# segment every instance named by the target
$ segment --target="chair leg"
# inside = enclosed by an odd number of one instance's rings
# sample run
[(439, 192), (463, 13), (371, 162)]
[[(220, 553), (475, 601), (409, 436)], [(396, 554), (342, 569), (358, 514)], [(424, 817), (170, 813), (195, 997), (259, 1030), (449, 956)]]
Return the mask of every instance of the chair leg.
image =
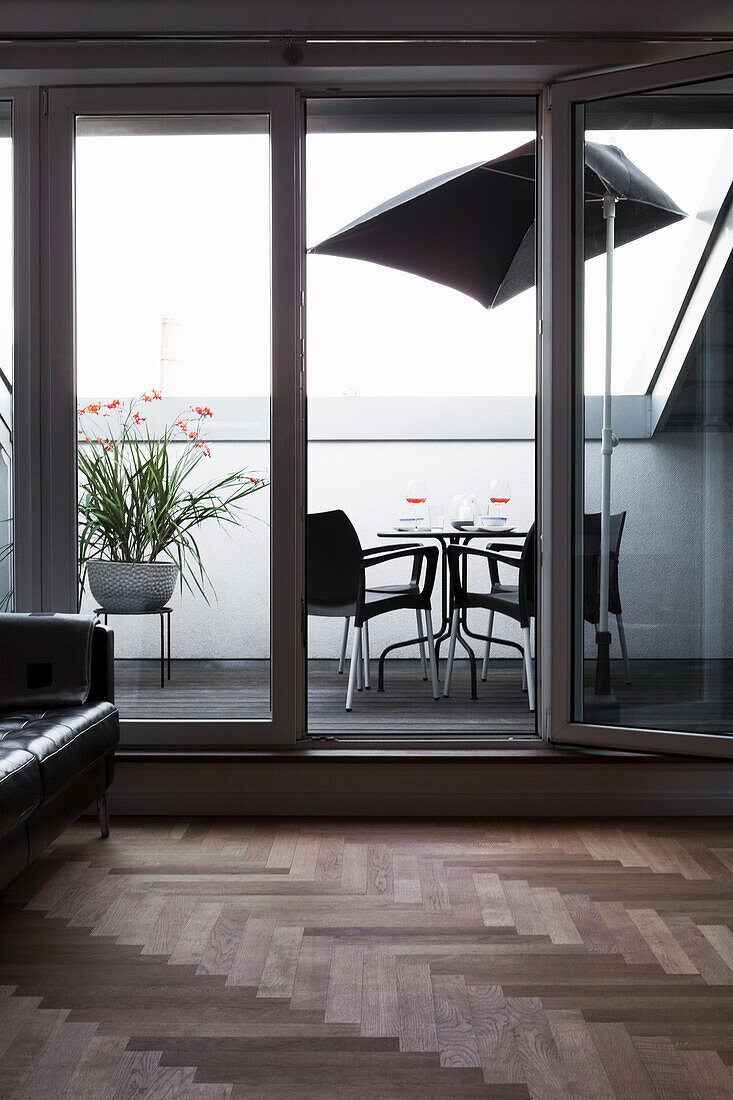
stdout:
[(363, 691), (363, 644), (364, 640), (363, 635), (363, 628), (360, 629), (359, 648), (359, 656), (356, 669), (356, 688), (357, 692)]
[[(423, 681), (427, 681), (428, 677), (425, 643), (422, 639), (419, 644), (422, 672), (422, 677)], [(416, 617), (418, 636), (420, 639), (424, 638), (424, 631), (422, 619), (422, 613), (420, 609), (416, 609)]]
[(630, 665), (626, 641), (624, 626), (621, 613), (616, 616), (616, 618), (622, 655), (627, 684), (632, 684), (632, 679)]
[(350, 623), (350, 617), (346, 616), (344, 620), (344, 625), (340, 652), (340, 656), (338, 664), (338, 670), (339, 674), (343, 674), (344, 670), (347, 648), (348, 635)]
[(345, 708), (348, 713), (352, 710), (354, 691), (359, 676), (361, 657), (362, 629), (354, 627), (353, 637)]
[(531, 646), (531, 631), (529, 626), (523, 628), (523, 644), (524, 648), (523, 659), (523, 665), (526, 675), (528, 695), (529, 708), (531, 712), (535, 712), (535, 695), (534, 672), (532, 663)]
[(527, 691), (527, 680), (526, 667), (524, 661), (522, 661), (522, 691), (525, 692)]
[(104, 840), (109, 837), (110, 828), (109, 821), (109, 814), (107, 802), (107, 797), (105, 792), (97, 801), (97, 810), (101, 836)]
[(363, 661), (364, 689), (369, 690), (371, 686), (370, 675), (370, 660), (369, 637), (369, 631), (368, 622), (365, 622), (363, 628)]
[(483, 661), (481, 676), (482, 681), (486, 681), (488, 673), (491, 645), (491, 637), (493, 629), (494, 615), (494, 611), (490, 611), (488, 620), (487, 631), (488, 638), (485, 644), (484, 656)]
[(457, 637), (459, 625), (460, 613), (457, 607), (452, 614), (451, 630), (449, 648), (444, 684), (443, 697), (449, 697)]
[(426, 630), (428, 641), (428, 648), (433, 695), (434, 700), (440, 699), (440, 687), (438, 675), (438, 669), (436, 656), (434, 634), (432, 620), (432, 614), (430, 610), (427, 610), (422, 614), (426, 625)]

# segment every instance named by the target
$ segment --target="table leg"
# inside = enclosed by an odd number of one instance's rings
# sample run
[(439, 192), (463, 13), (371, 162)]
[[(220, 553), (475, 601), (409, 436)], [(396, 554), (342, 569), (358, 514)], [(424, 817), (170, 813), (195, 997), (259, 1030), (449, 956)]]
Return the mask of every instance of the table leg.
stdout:
[(160, 613), (160, 664), (161, 684), (161, 688), (164, 688), (165, 684), (165, 665), (164, 626), (164, 617), (163, 613)]
[(450, 638), (451, 616), (451, 607), (447, 557), (447, 545), (455, 543), (455, 539), (449, 537), (448, 544), (444, 539), (440, 539), (441, 563), (441, 615), (442, 619), (435, 641), (436, 662), (440, 660), (440, 644)]
[[(450, 598), (450, 588), (448, 580), (447, 549), (446, 543), (441, 540), (442, 554), (442, 575), (443, 597), (442, 602), (443, 622), (439, 636), (435, 638), (436, 650), (436, 660), (439, 659), (439, 649), (442, 642), (450, 637), (451, 630), (452, 602)], [(457, 636), (457, 640), (467, 653), (471, 661), (472, 675), (475, 675), (475, 657), (473, 651), (466, 641), (462, 634), (460, 626), (465, 624), (462, 619)], [(448, 545), (456, 545), (470, 540), (461, 540), (460, 536), (451, 536), (448, 541)], [(462, 566), (465, 583), (466, 561), (464, 561)]]
[(171, 677), (171, 613), (167, 613), (167, 677), (169, 681)]

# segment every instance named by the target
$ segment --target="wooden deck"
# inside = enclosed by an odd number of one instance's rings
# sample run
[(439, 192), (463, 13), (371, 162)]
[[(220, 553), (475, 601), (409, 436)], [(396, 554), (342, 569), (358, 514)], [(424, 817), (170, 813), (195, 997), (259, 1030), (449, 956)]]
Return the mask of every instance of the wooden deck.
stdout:
[[(309, 733), (380, 735), (388, 734), (532, 736), (535, 732), (534, 718), (528, 710), (526, 693), (522, 692), (519, 661), (492, 660), (489, 681), (479, 684), (479, 699), (471, 701), (467, 662), (457, 663), (451, 698), (433, 701), (429, 684), (422, 681), (418, 661), (396, 660), (387, 663), (385, 693), (376, 691), (376, 666), (373, 671), (373, 687), (356, 695), (352, 713), (345, 713), (346, 677), (337, 674), (335, 661), (309, 661)], [(251, 719), (269, 716), (269, 663), (253, 661), (173, 661), (172, 680), (161, 690), (157, 661), (121, 661), (116, 662), (116, 692), (123, 718), (187, 719), (193, 716), (217, 719)], [(726, 733), (733, 729), (733, 661), (639, 661), (632, 661), (633, 684), (626, 685), (620, 662), (613, 662), (613, 684), (620, 706), (620, 721), (631, 726)], [(588, 663), (585, 683), (592, 685), (593, 666)]]
[(93, 818), (75, 824), (9, 888), (0, 908), (0, 1095), (9, 1100), (112, 1100), (127, 1097), (191, 1100), (479, 1100), (713, 1100), (733, 1097), (733, 835), (731, 820), (471, 821), (113, 818), (110, 840), (100, 842)]
[[(526, 693), (521, 691), (521, 669), (518, 661), (492, 661), (491, 681), (480, 685), (479, 700), (471, 701), (468, 666), (463, 661), (457, 665), (451, 699), (433, 700), (430, 684), (422, 681), (419, 661), (397, 660), (387, 663), (384, 694), (377, 691), (377, 662), (373, 663), (372, 688), (356, 694), (352, 713), (345, 712), (346, 676), (338, 674), (335, 661), (309, 661), (308, 705), (310, 733), (402, 733), (426, 735), (495, 733), (509, 735), (534, 735), (534, 716), (529, 712)], [(269, 663), (251, 661), (173, 661), (171, 681), (161, 690), (159, 666), (156, 661), (117, 661), (116, 666), (116, 697), (123, 718), (187, 719), (193, 716), (220, 719), (268, 717), (269, 711)]]

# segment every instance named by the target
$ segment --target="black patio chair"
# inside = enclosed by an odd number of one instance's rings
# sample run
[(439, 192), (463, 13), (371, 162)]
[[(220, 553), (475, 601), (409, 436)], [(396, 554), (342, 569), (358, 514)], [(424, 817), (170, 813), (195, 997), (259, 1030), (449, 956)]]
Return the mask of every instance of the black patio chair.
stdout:
[[(600, 615), (600, 513), (587, 513), (584, 517), (584, 620), (597, 627)], [(632, 684), (630, 665), (623, 621), (619, 587), (619, 562), (621, 542), (625, 525), (626, 511), (610, 516), (609, 613), (614, 615), (616, 619), (620, 645), (627, 683)], [(483, 681), (487, 679), (492, 638), (494, 612), (490, 610), (481, 677)], [(521, 555), (522, 546), (517, 544), (497, 544), (489, 545), (488, 550)], [(498, 567), (494, 565), (495, 573), (491, 576), (498, 578)]]
[[(341, 510), (310, 514), (307, 520), (307, 610), (309, 615), (354, 619), (354, 631), (345, 709), (352, 710), (354, 691), (368, 685), (368, 624), (371, 619), (395, 610), (415, 610), (418, 627), (418, 643), (427, 644), (434, 699), (440, 698), (432, 623), (431, 599), (438, 563), (439, 548), (412, 544), (362, 549), (357, 533), (347, 515)], [(392, 560), (412, 559), (412, 572), (408, 582), (394, 585), (372, 586), (367, 584), (367, 569)], [(362, 680), (362, 661), (365, 673)]]
[[(534, 523), (521, 547), (512, 546), (505, 548), (498, 544), (482, 549), (468, 545), (451, 545), (447, 550), (451, 584), (452, 618), (449, 651), (444, 683), (444, 697), (450, 693), (457, 636), (461, 617), (468, 609), (477, 608), (489, 610), (488, 634), (482, 637), (490, 647), (494, 614), (503, 614), (519, 623), (523, 636), (523, 645), (506, 640), (501, 642), (522, 652), (524, 676), (527, 688), (530, 712), (535, 710), (535, 690), (531, 651), (531, 621), (535, 617), (536, 589), (536, 538)], [(473, 559), (487, 561), (489, 580), (489, 590), (468, 588), (468, 565)], [(518, 571), (516, 586), (500, 582), (499, 569), (501, 563)], [(471, 659), (472, 697), (476, 699), (475, 666)], [(517, 553), (506, 553), (514, 549)]]
[[(601, 517), (600, 513), (589, 513), (584, 516), (584, 539), (583, 546), (584, 568), (584, 620), (597, 627), (600, 617), (600, 563)], [(627, 514), (626, 511), (610, 516), (609, 606), (609, 614), (613, 614), (616, 619), (620, 645), (627, 683), (632, 684), (630, 665), (623, 621), (619, 587), (619, 562), (621, 542)]]

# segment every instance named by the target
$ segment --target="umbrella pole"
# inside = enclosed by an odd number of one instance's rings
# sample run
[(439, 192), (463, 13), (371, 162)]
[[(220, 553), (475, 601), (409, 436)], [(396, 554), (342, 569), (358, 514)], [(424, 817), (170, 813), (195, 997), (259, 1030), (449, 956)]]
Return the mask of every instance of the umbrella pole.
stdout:
[(608, 193), (603, 197), (603, 216), (606, 228), (606, 303), (605, 366), (601, 458), (601, 521), (599, 577), (599, 621), (596, 633), (597, 653), (595, 695), (610, 695), (610, 648), (611, 640), (608, 617), (610, 562), (611, 465), (614, 440), (612, 429), (612, 357), (613, 317), (613, 280), (615, 213), (616, 197)]

